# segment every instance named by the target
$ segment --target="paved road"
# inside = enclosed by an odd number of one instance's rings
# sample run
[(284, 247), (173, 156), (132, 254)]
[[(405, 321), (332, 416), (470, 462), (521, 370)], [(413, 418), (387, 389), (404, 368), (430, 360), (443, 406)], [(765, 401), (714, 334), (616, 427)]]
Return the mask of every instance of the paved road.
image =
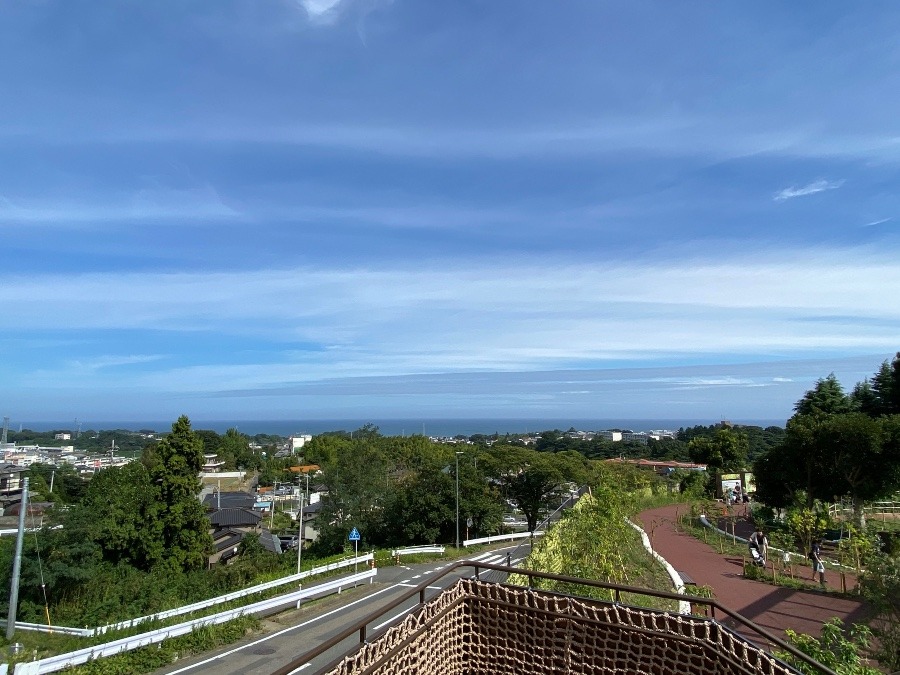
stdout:
[[(347, 627), (394, 601), (432, 575), (450, 565), (450, 561), (438, 561), (426, 564), (379, 568), (375, 583), (363, 585), (283, 613), (264, 621), (264, 636), (258, 635), (208, 654), (183, 659), (164, 669), (157, 671), (158, 675), (175, 675), (179, 673), (194, 675), (269, 674), (339, 633)], [(475, 561), (507, 565), (507, 554), (514, 566), (528, 555), (529, 547), (519, 544), (493, 550), (470, 558)], [(321, 668), (358, 643), (358, 636), (354, 636), (309, 664), (313, 671)], [(370, 634), (399, 619), (415, 607), (417, 596), (367, 628)], [(441, 586), (428, 587), (426, 602), (464, 575), (471, 575), (471, 569), (466, 568), (441, 579)]]

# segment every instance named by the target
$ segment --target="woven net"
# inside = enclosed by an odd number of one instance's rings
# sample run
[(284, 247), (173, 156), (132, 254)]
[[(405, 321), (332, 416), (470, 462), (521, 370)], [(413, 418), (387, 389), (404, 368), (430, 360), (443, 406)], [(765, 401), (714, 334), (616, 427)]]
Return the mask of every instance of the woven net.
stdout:
[(463, 579), (377, 639), (347, 657), (328, 675), (354, 675), (366, 673), (385, 675), (472, 675), (510, 673), (525, 675), (554, 673), (575, 674), (645, 673), (654, 675), (717, 674), (728, 675), (797, 673), (792, 669), (712, 620), (574, 598), (530, 589)]

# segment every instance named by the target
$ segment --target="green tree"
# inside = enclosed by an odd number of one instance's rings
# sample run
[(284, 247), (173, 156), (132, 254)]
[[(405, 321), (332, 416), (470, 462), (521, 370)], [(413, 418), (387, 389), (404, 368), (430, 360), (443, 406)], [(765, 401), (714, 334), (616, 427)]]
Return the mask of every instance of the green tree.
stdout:
[(892, 362), (884, 361), (879, 369), (873, 376), (871, 380), (867, 379), (857, 384), (852, 393), (851, 397), (856, 408), (862, 412), (871, 416), (878, 416), (900, 414), (900, 352), (898, 352)]
[(141, 462), (132, 462), (121, 467), (112, 467), (98, 472), (93, 478), (81, 503), (75, 508), (67, 526), (83, 533), (100, 547), (104, 560), (112, 564), (124, 563), (146, 571), (151, 569), (163, 559), (165, 543), (162, 537), (162, 518), (166, 515), (160, 512), (158, 486), (153, 484), (149, 471)]
[(529, 531), (535, 531), (541, 512), (547, 506), (550, 498), (558, 492), (560, 485), (563, 481), (563, 475), (546, 456), (530, 451), (524, 456), (525, 462), (517, 471), (511, 471), (505, 475), (505, 482), (508, 496), (522, 512), (526, 519)]
[(834, 496), (849, 495), (853, 504), (855, 521), (860, 529), (865, 529), (864, 502), (890, 495), (897, 487), (897, 475), (900, 459), (889, 445), (883, 444), (883, 422), (860, 413), (848, 413), (830, 416), (819, 428), (815, 443), (821, 455), (813, 486), (817, 497), (824, 500), (832, 500)]
[(249, 449), (249, 437), (241, 433), (235, 428), (229, 428), (221, 438), (218, 452), (220, 461), (224, 461), (226, 470), (234, 470), (241, 466), (246, 470), (254, 470), (259, 468), (261, 464), (260, 458)]
[(880, 555), (868, 560), (865, 572), (860, 578), (860, 584), (863, 595), (876, 609), (878, 614), (872, 625), (878, 640), (876, 648), (876, 655), (881, 664), (892, 672), (900, 670), (900, 559), (896, 556)]
[(744, 468), (749, 448), (747, 438), (743, 433), (729, 428), (719, 428), (713, 437), (699, 436), (692, 439), (687, 446), (692, 461), (707, 465), (707, 470), (713, 473), (735, 471)]
[(807, 391), (804, 395), (795, 405), (795, 411), (797, 415), (802, 415), (822, 417), (850, 412), (852, 408), (851, 400), (844, 391), (842, 386), (832, 372), (826, 378), (818, 380), (812, 389)]
[(351, 529), (356, 526), (365, 542), (376, 543), (383, 537), (383, 516), (390, 485), (389, 464), (376, 433), (355, 434), (353, 440), (339, 449), (333, 462), (324, 466), (324, 480), (329, 494), (324, 498), (319, 520), (322, 524), (315, 548), (323, 553), (341, 550)]
[(900, 415), (874, 418), (858, 412), (826, 415), (813, 414), (797, 415), (789, 420), (785, 443), (759, 457), (754, 467), (759, 499), (772, 506), (783, 507), (793, 503), (795, 495), (804, 494), (809, 508), (816, 499), (828, 502), (847, 495), (853, 501), (856, 524), (861, 529), (865, 528), (863, 505), (865, 501), (890, 496), (900, 485)]
[(384, 518), (386, 543), (396, 545), (433, 543), (452, 539), (454, 535), (455, 501), (455, 482), (449, 474), (442, 472), (438, 465), (406, 473), (394, 484), (388, 494)]
[(171, 570), (180, 571), (203, 568), (207, 563), (212, 541), (209, 531), (210, 525), (202, 505), (197, 497), (201, 487), (198, 475), (203, 463), (203, 445), (199, 437), (193, 432), (189, 419), (183, 415), (172, 426), (172, 431), (158, 443), (150, 473), (151, 480), (158, 490), (160, 511), (160, 528), (163, 550), (161, 564)]

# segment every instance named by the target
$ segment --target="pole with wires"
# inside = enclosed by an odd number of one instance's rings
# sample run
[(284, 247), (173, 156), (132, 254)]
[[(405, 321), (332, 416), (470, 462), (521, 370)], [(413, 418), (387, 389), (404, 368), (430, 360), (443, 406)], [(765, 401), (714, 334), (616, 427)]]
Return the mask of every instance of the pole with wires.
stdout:
[(18, 533), (12, 575), (6, 633), (6, 640), (12, 640), (15, 628), (19, 587), (19, 578), (20, 574), (24, 533), (25, 517), (27, 509), (28, 496), (29, 478), (25, 476), (23, 483), (18, 526)]

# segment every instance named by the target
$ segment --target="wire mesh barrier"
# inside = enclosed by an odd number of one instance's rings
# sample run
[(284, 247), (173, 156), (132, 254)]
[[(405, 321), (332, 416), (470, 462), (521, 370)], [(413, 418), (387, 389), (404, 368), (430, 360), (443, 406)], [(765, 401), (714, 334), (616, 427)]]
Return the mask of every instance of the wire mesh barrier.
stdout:
[[(595, 675), (627, 673), (741, 675), (778, 675), (799, 672), (714, 619), (625, 605), (620, 594), (637, 592), (664, 598), (684, 598), (675, 594), (536, 572), (523, 572), (528, 576), (610, 589), (616, 601), (608, 602), (480, 580), (484, 568), (510, 573), (518, 570), (464, 561), (455, 565), (411, 591), (406, 598), (419, 593), (420, 605), (400, 622), (369, 637), (366, 627), (392, 608), (385, 608), (285, 666), (273, 675), (284, 675), (302, 668), (352, 634), (359, 632), (359, 647), (354, 651), (316, 672), (332, 675), (397, 675), (413, 673), (425, 675), (476, 675), (500, 673), (534, 674), (559, 673)], [(827, 675), (835, 673), (752, 622), (711, 600), (691, 597), (692, 602), (705, 606), (708, 616), (726, 615), (762, 639)], [(476, 578), (464, 578), (425, 604), (424, 590), (449, 572), (470, 566), (476, 567)]]

